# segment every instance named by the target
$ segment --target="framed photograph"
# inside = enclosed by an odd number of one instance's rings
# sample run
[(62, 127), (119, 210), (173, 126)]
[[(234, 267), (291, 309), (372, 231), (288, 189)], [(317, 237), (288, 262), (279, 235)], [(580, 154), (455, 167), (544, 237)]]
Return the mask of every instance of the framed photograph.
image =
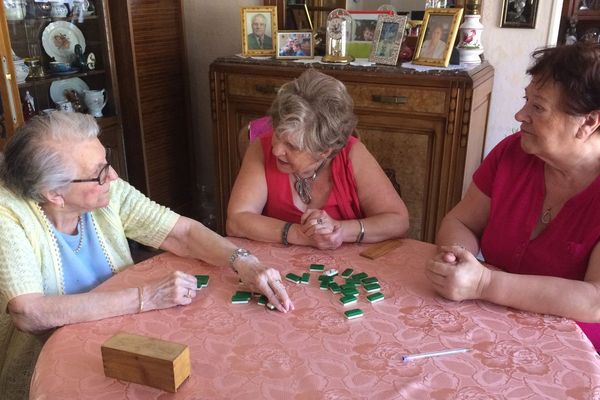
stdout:
[(312, 58), (314, 57), (313, 50), (314, 46), (313, 43), (313, 34), (311, 30), (297, 31), (286, 31), (277, 31), (277, 49), (276, 58), (281, 59), (295, 59)]
[(525, 1), (513, 0), (503, 0), (501, 23), (499, 27), (506, 28), (524, 28), (535, 29), (536, 17), (539, 0), (529, 0)]
[(390, 10), (348, 10), (353, 19), (351, 37), (351, 41), (357, 41), (372, 42), (374, 37), (379, 15), (394, 15), (394, 12)]
[(291, 11), (295, 25), (295, 29), (299, 31), (302, 30), (313, 30), (313, 26), (307, 3), (302, 5), (296, 6), (293, 8), (291, 8)]
[(369, 61), (380, 64), (393, 65), (397, 64), (399, 54), (405, 30), (405, 26), (408, 18), (406, 15), (382, 15), (378, 17), (371, 53), (370, 52)]
[(463, 12), (463, 8), (437, 8), (425, 10), (423, 24), (420, 32), (412, 62), (416, 64), (445, 67), (448, 66)]
[(268, 56), (275, 55), (276, 51), (276, 42), (273, 38), (277, 31), (277, 13), (276, 6), (265, 6), (263, 7), (241, 7), (242, 52), (243, 56)]

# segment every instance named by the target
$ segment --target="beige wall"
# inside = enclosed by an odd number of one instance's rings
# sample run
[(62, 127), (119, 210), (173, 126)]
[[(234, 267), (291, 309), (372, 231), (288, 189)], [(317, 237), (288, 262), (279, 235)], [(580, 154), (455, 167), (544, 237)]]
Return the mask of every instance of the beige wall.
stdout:
[(183, 6), (186, 44), (188, 55), (189, 78), (192, 116), (192, 122), (197, 169), (197, 185), (208, 185), (214, 193), (214, 186), (216, 182), (215, 160), (213, 156), (214, 150), (213, 144), (209, 84), (208, 77), (209, 65), (217, 57), (241, 53), (241, 40), (240, 7), (245, 6), (263, 5), (261, 0), (245, 0), (241, 1), (231, 0), (183, 0)]
[[(240, 6), (262, 5), (262, 0), (246, 0), (242, 1), (226, 0), (219, 1), (209, 0), (184, 0), (184, 17), (189, 61), (191, 102), (193, 115), (193, 125), (198, 168), (198, 184), (208, 184), (212, 189), (216, 181), (214, 164), (210, 109), (210, 98), (208, 82), (208, 70), (210, 62), (220, 56), (235, 54), (241, 52), (240, 25)], [(537, 18), (537, 25), (535, 29), (517, 29), (499, 28), (501, 12), (501, 0), (485, 0), (483, 4), (483, 15), (482, 22), (485, 27), (483, 39), (486, 57), (495, 68), (496, 73), (492, 98), (486, 145), (486, 153), (505, 136), (518, 128), (518, 124), (513, 117), (522, 104), (523, 90), (527, 83), (525, 70), (529, 62), (529, 55), (535, 48), (554, 43), (556, 39), (557, 23), (562, 5), (562, 0), (540, 0)]]

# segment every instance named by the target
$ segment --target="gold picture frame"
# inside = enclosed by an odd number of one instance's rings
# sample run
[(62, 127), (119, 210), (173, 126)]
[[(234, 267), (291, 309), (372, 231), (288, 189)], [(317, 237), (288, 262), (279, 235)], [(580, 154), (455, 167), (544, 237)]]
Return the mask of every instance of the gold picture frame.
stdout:
[(416, 64), (445, 67), (448, 66), (463, 12), (463, 8), (431, 8), (425, 10), (423, 22), (412, 62)]
[(371, 52), (369, 57), (369, 61), (379, 64), (392, 65), (396, 65), (397, 63), (407, 20), (407, 15), (379, 15), (377, 22)]
[(276, 54), (277, 13), (277, 6), (265, 6), (263, 7), (241, 7), (240, 11), (241, 15), (242, 49), (243, 56), (272, 56)]

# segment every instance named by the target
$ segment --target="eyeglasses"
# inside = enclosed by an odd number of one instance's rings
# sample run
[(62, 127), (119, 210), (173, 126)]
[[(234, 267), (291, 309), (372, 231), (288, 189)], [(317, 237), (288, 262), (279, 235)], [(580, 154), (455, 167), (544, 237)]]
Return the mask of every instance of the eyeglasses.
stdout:
[(111, 165), (111, 149), (106, 147), (106, 159), (107, 163), (100, 171), (97, 177), (95, 178), (81, 179), (77, 179), (71, 180), (71, 184), (72, 183), (97, 182), (99, 185), (103, 185), (107, 180), (109, 173)]

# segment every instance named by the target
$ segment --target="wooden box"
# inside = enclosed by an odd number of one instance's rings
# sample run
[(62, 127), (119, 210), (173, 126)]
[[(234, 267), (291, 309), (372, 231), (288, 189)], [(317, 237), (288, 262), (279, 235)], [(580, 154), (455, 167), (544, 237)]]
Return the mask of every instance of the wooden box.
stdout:
[(170, 392), (176, 392), (181, 383), (190, 375), (190, 353), (187, 345), (162, 340), (145, 336), (131, 334), (124, 332), (119, 332), (105, 342), (101, 347), (104, 370), (106, 376), (118, 379), (155, 387)]

